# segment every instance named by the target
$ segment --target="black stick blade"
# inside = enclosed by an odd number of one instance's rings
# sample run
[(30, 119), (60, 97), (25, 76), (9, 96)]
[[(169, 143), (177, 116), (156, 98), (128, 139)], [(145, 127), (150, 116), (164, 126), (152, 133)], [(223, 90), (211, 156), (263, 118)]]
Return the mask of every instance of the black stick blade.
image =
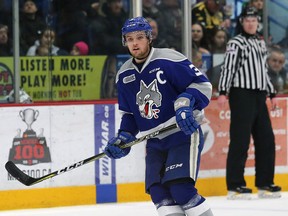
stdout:
[(33, 183), (38, 180), (33, 178), (29, 176), (20, 170), (12, 161), (8, 161), (5, 165), (6, 170), (15, 178), (22, 183), (27, 186), (29, 186), (33, 184)]

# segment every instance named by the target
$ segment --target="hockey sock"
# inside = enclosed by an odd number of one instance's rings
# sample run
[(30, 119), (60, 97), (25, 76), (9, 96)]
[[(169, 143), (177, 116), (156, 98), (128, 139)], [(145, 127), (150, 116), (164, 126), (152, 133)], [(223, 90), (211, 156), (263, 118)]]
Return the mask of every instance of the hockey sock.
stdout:
[(161, 216), (185, 216), (185, 214), (182, 208), (178, 205), (174, 205), (172, 206), (162, 206), (157, 209), (158, 215)]
[(209, 207), (206, 200), (200, 204), (196, 206), (195, 205), (195, 200), (199, 199), (199, 196), (201, 197), (202, 196), (198, 195), (199, 194), (195, 195), (195, 198), (191, 199), (188, 203), (182, 206), (186, 214), (186, 216), (213, 216), (213, 214), (211, 210), (210, 205)]
[(174, 184), (170, 185), (170, 190), (171, 194), (175, 201), (181, 205), (183, 209), (187, 216), (213, 216), (213, 214), (210, 208), (207, 204), (204, 198), (198, 194), (197, 190), (192, 182), (188, 182), (184, 183)]
[(171, 196), (168, 188), (160, 184), (155, 184), (151, 186), (149, 190), (151, 198), (157, 209), (158, 215), (161, 216), (185, 216), (185, 214), (182, 208), (177, 204), (175, 202)]

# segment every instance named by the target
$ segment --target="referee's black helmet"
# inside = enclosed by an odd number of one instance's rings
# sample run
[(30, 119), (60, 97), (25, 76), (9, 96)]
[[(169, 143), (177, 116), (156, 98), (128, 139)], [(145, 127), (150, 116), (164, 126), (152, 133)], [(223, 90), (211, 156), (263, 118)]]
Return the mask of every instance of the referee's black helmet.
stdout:
[(247, 7), (245, 8), (244, 8), (240, 16), (241, 20), (240, 20), (242, 23), (243, 18), (248, 17), (257, 17), (259, 21), (260, 17), (258, 11), (255, 7)]

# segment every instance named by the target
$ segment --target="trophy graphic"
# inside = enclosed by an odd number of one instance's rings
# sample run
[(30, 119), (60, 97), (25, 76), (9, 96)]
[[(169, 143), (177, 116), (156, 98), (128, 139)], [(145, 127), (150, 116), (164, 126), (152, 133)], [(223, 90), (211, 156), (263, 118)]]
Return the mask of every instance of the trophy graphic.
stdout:
[(39, 115), (39, 111), (31, 108), (27, 108), (19, 112), (20, 118), (27, 124), (27, 128), (21, 137), (21, 129), (17, 129), (17, 135), (13, 138), (12, 147), (9, 154), (9, 159), (15, 163), (26, 165), (33, 165), (39, 163), (47, 162), (51, 162), (51, 159), (49, 147), (47, 146), (46, 139), (44, 135), (44, 130), (45, 129), (41, 128), (38, 137), (36, 133), (32, 128), (32, 125), (37, 119)]
[(19, 114), (22, 120), (26, 123), (27, 127), (26, 131), (23, 133), (23, 137), (36, 137), (36, 132), (31, 128), (32, 124), (36, 121), (38, 116), (39, 116), (39, 112), (38, 110), (34, 110), (30, 108), (29, 108), (22, 111), (22, 109), (19, 113)]

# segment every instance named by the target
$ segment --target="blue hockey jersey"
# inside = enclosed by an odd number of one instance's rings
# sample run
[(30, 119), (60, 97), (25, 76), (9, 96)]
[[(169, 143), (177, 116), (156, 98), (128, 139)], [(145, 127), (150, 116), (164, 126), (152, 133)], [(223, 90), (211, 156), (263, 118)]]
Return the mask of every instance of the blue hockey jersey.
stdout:
[[(174, 103), (178, 95), (184, 92), (191, 94), (195, 99), (194, 110), (203, 110), (209, 103), (212, 92), (212, 86), (206, 77), (182, 54), (172, 49), (161, 48), (153, 48), (140, 71), (133, 63), (132, 58), (125, 62), (120, 69), (117, 74), (116, 80), (118, 92), (118, 96), (119, 110), (123, 113), (120, 130), (129, 131), (135, 135), (139, 131), (144, 135), (172, 124), (176, 122), (174, 107)], [(180, 141), (185, 135), (178, 128), (165, 136), (165, 141), (172, 143)]]

